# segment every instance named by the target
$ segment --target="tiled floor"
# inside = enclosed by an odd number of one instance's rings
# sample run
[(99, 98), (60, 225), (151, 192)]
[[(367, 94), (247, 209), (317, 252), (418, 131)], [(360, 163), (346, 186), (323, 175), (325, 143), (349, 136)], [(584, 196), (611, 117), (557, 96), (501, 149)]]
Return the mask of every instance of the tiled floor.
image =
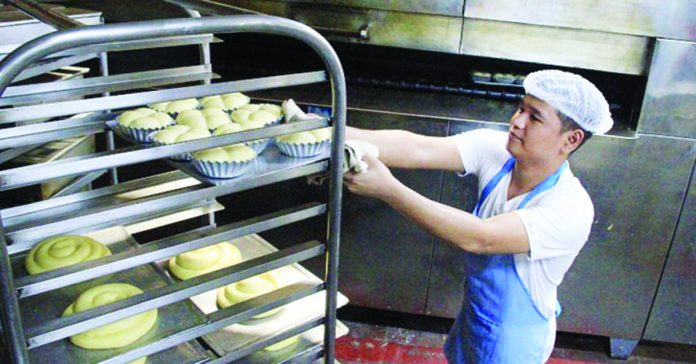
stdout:
[[(443, 334), (409, 329), (384, 326), (341, 320), (351, 329), (348, 335), (337, 340), (336, 347), (337, 359), (344, 364), (380, 364), (384, 363), (425, 364), (447, 364), (442, 349), (446, 336)], [(606, 338), (588, 337), (560, 333), (558, 337), (556, 347), (548, 364), (632, 363), (696, 363), (696, 348), (684, 346), (653, 343), (640, 344), (628, 360), (613, 360), (608, 357), (608, 344)]]

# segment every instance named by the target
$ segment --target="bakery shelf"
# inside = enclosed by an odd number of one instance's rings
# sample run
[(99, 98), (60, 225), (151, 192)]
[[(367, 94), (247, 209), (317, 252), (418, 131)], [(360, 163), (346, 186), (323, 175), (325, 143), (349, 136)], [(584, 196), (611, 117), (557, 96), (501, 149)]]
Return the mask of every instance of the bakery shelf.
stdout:
[(0, 165), (19, 156), (25, 153), (38, 147), (41, 144), (30, 144), (24, 146), (5, 150), (0, 153)]
[[(30, 349), (48, 344), (91, 329), (156, 308), (160, 308), (185, 299), (252, 276), (324, 254), (326, 250), (324, 245), (315, 241), (310, 241), (244, 262), (194, 278), (146, 291), (142, 294), (113, 303), (101, 306), (66, 317), (46, 321), (39, 326), (29, 327), (26, 331), (27, 342)], [(294, 297), (286, 301), (278, 300), (288, 293), (309, 292), (314, 293), (318, 289), (323, 289), (323, 284), (308, 288), (304, 284), (291, 285), (249, 301), (220, 310), (209, 316), (212, 323), (222, 323), (226, 326), (245, 320), (260, 313), (298, 298)], [(213, 329), (216, 325), (209, 325), (199, 330), (199, 335)], [(140, 355), (132, 359), (137, 359)]]
[[(289, 330), (271, 340), (264, 342), (264, 345), (272, 344), (279, 341), (298, 334), (301, 336), (298, 342), (286, 348), (275, 351), (258, 351), (242, 358), (238, 361), (248, 364), (258, 364), (275, 363), (279, 364), (302, 363), (310, 363), (314, 362), (321, 357), (324, 325), (315, 326), (317, 320), (313, 320), (291, 330)], [(348, 328), (339, 321), (337, 321), (336, 330), (336, 337), (338, 338), (348, 333)], [(211, 363), (224, 363), (229, 362), (230, 356), (226, 356), (212, 361)], [(304, 326), (314, 327), (303, 332)]]
[[(0, 95), (32, 67), (52, 67), (59, 62), (100, 54), (101, 65), (106, 65), (106, 52), (202, 43), (202, 66), (191, 70), (212, 76), (207, 45), (216, 33), (254, 32), (291, 37), (306, 43), (323, 62), (325, 70), (209, 84), (209, 78), (201, 76), (204, 84), (140, 92), (136, 88), (168, 83), (177, 71), (168, 70), (109, 77), (105, 66), (101, 77), (82, 82), (11, 89), (3, 104), (13, 107), (0, 109), (0, 149), (10, 146), (23, 149), (53, 138), (104, 131), (118, 114), (104, 113), (162, 101), (331, 81), (333, 115), (327, 119), (296, 122), (164, 146), (137, 145), (58, 161), (0, 171), (0, 191), (6, 191), (60, 177), (89, 174), (209, 148), (331, 126), (333, 141), (330, 154), (282, 166), (269, 159), (274, 168), (256, 169), (256, 173), (221, 182), (190, 178), (180, 171), (144, 179), (0, 211), (0, 296), (3, 300), (1, 320), (10, 361), (18, 363), (45, 361), (53, 347), (67, 343), (67, 337), (156, 308), (163, 313), (186, 306), (195, 308), (189, 298), (255, 275), (321, 256), (327, 260), (325, 279), (293, 284), (236, 305), (204, 315), (196, 322), (180, 320), (179, 326), (162, 327), (159, 334), (141, 339), (148, 341), (92, 360), (118, 364), (149, 355), (154, 359), (166, 354), (170, 349), (247, 320), (269, 309), (298, 303), (305, 298), (318, 297), (324, 304), (318, 314), (215, 359), (244, 358), (259, 348), (291, 334), (324, 325), (322, 345), (325, 360), (333, 363), (336, 328), (337, 286), (342, 170), (331, 166), (342, 166), (346, 102), (345, 80), (339, 60), (327, 41), (312, 29), (293, 21), (274, 17), (245, 15), (163, 20), (84, 27), (50, 33), (18, 48), (0, 62)], [(240, 191), (329, 171), (330, 189), (327, 201), (306, 204), (218, 227), (211, 226), (125, 249), (106, 257), (34, 276), (26, 276), (8, 260), (10, 251), (15, 265), (29, 247), (43, 237), (70, 232), (84, 233), (119, 225), (131, 233), (215, 207), (215, 198)], [(143, 294), (62, 318), (42, 305), (61, 299), (44, 299), (71, 292), (75, 295), (90, 284), (145, 271), (162, 274), (153, 263), (184, 252), (322, 215), (327, 218), (326, 242), (309, 241), (255, 257), (239, 264), (187, 280), (145, 287)], [(32, 318), (19, 314), (34, 310), (52, 312), (54, 316), (31, 322)], [(173, 183), (187, 181), (183, 186), (153, 191), (159, 183)], [(38, 119), (59, 119), (40, 126), (27, 126), (22, 123)], [(62, 100), (66, 97), (89, 95), (105, 92), (87, 100)], [(96, 113), (77, 122), (67, 117), (85, 113)], [(188, 319), (191, 314), (176, 310), (174, 316)], [(62, 355), (59, 360), (71, 362), (79, 359)], [(151, 274), (143, 283), (158, 284)], [(41, 99), (46, 102), (34, 105), (23, 104)], [(319, 355), (310, 345), (304, 352)], [(108, 91), (119, 91), (119, 95), (111, 96)], [(141, 185), (147, 192), (139, 195)]]
[[(233, 361), (248, 355), (285, 338), (304, 332), (312, 327), (301, 328), (309, 322), (313, 322), (322, 317), (325, 310), (325, 290), (285, 305), (281, 311), (272, 316), (229, 326), (204, 336), (202, 339), (221, 357), (229, 361)], [(243, 260), (253, 259), (279, 251), (275, 247), (256, 234), (252, 234), (229, 241), (240, 250)], [(298, 264), (294, 264), (274, 270), (282, 279), (285, 284), (299, 284), (309, 286), (320, 285), (323, 281)], [(216, 291), (209, 291), (191, 298), (195, 305), (204, 313), (211, 316), (218, 311)], [(347, 298), (339, 293), (337, 306), (340, 307), (348, 303)]]
[[(157, 324), (148, 334), (134, 343), (123, 348), (104, 350), (87, 350), (79, 348), (65, 339), (30, 350), (30, 359), (41, 363), (48, 358), (59, 358), (69, 363), (96, 362), (104, 360), (137, 347), (147, 345), (175, 332), (204, 324), (208, 320), (194, 306), (185, 301), (159, 308)], [(106, 283), (129, 283), (145, 291), (167, 286), (167, 279), (163, 272), (154, 264), (150, 264), (60, 289), (24, 299), (22, 303), (26, 309), (22, 310), (22, 320), (29, 331), (45, 322), (60, 318), (64, 309), (69, 305), (86, 289)], [(208, 359), (203, 348), (195, 342), (184, 342), (178, 347), (147, 358), (149, 363), (197, 363)], [(137, 246), (137, 242), (121, 227), (117, 227), (85, 235), (95, 238), (109, 247), (113, 252), (126, 251)], [(14, 265), (23, 266), (24, 257), (18, 257), (13, 261)], [(27, 274), (21, 268), (15, 271)]]
[(186, 83), (216, 78), (219, 77), (212, 72), (210, 65), (197, 65), (193, 66), (180, 67), (150, 71), (137, 72), (83, 79), (77, 79), (9, 87), (0, 100), (0, 106), (28, 104), (42, 102), (53, 102), (83, 96), (101, 93), (127, 90)]
[[(294, 335), (301, 334), (300, 342), (293, 346), (298, 349), (309, 345), (316, 346), (321, 342), (322, 333), (318, 334), (316, 330), (304, 334), (304, 332), (323, 323), (324, 299), (323, 281), (297, 264), (284, 265), (275, 270), (283, 278), (285, 287), (242, 304), (238, 304), (222, 310), (218, 310), (215, 303), (215, 289), (191, 297), (191, 301), (208, 317), (212, 325), (192, 330), (187, 335), (201, 335), (207, 346), (211, 347), (224, 362), (230, 362), (246, 356), (267, 346)], [(225, 239), (237, 247), (242, 254), (243, 261), (261, 258), (278, 250), (256, 234), (250, 234), (234, 239)], [(156, 347), (161, 348), (172, 344), (174, 339), (169, 339), (157, 344), (153, 343), (152, 348), (144, 347), (137, 352), (129, 353), (127, 357), (112, 358), (109, 362), (125, 361), (141, 356)], [(260, 352), (254, 359), (264, 363), (277, 362), (273, 359), (279, 354), (288, 355), (290, 350), (282, 350), (278, 353), (270, 352)], [(258, 320), (248, 320), (252, 316), (277, 307), (282, 307), (281, 311), (271, 317)], [(339, 305), (347, 304), (347, 299), (339, 294)], [(347, 329), (339, 325), (339, 334), (347, 333)], [(166, 272), (166, 261), (160, 261), (160, 265)], [(184, 340), (188, 337), (184, 335), (177, 340)], [(182, 282), (172, 278), (171, 282)]]
[[(192, 329), (180, 332), (156, 342), (138, 348), (119, 356), (103, 362), (103, 364), (114, 364), (136, 359), (143, 356), (158, 352), (164, 348), (170, 347), (233, 324), (244, 321), (262, 312), (279, 307), (294, 300), (300, 299), (324, 289), (324, 285), (308, 287), (304, 285), (290, 285), (244, 302), (224, 309), (216, 312), (218, 315), (211, 315), (209, 323)], [(316, 319), (317, 324), (324, 319)]]
[(90, 208), (97, 206), (145, 197), (178, 188), (186, 187), (198, 184), (199, 183), (180, 171), (170, 172), (130, 181), (93, 190), (82, 192), (59, 198), (40, 201), (25, 205), (0, 210), (4, 227), (12, 226), (29, 222), (52, 218), (76, 210)]
[(325, 171), (327, 167), (327, 161), (321, 161), (314, 164), (291, 166), (281, 170), (264, 171), (262, 175), (248, 175), (229, 180), (224, 184), (207, 187), (202, 185), (196, 185), (128, 201), (123, 201), (113, 205), (100, 205), (90, 209), (71, 211), (59, 216), (44, 220), (44, 224), (37, 226), (31, 220), (20, 224), (7, 226), (5, 230), (5, 239), (12, 244), (7, 247), (10, 254), (29, 249), (39, 241), (43, 239), (57, 234), (74, 233), (117, 225), (128, 224), (171, 213), (175, 211), (199, 206), (207, 200), (224, 195), (290, 179), (318, 173)]
[(5, 109), (0, 109), (0, 124), (43, 118), (50, 118), (87, 112), (134, 107), (147, 104), (180, 99), (201, 97), (232, 92), (238, 92), (251, 91), (269, 88), (287, 87), (327, 81), (326, 72), (322, 71), (300, 73), (224, 82), (207, 85), (201, 85), (132, 93), (114, 96), (58, 102), (28, 106), (23, 106)]
[(68, 55), (61, 57), (50, 58), (39, 61), (22, 71), (14, 80), (15, 82), (24, 80), (49, 72), (53, 71), (66, 66), (69, 66), (99, 57), (95, 54), (91, 54), (72, 55)]
[(55, 140), (63, 139), (78, 136), (96, 134), (104, 131), (106, 122), (114, 118), (116, 114), (110, 113), (104, 114), (97, 114), (76, 118), (70, 118), (58, 121), (47, 123), (38, 123), (4, 129), (0, 129), (0, 149), (21, 147), (31, 145), (41, 144)]
[(293, 208), (268, 214), (226, 225), (213, 228), (208, 228), (180, 234), (158, 240), (128, 251), (120, 253), (34, 276), (22, 277), (15, 282), (20, 297), (31, 296), (44, 291), (61, 287), (129, 268), (167, 258), (192, 250), (215, 244), (221, 241), (233, 239), (247, 235), (264, 231), (320, 215), (326, 211), (326, 205), (311, 203)]
[[(299, 158), (289, 157), (281, 153), (279, 149), (273, 145), (269, 145), (264, 152), (255, 159), (250, 167), (244, 174), (246, 176), (262, 176), (276, 171), (294, 167), (313, 164), (318, 162), (325, 161), (329, 158), (329, 152), (327, 151), (316, 156), (305, 158)], [(170, 160), (169, 163), (200, 181), (212, 185), (224, 185), (234, 183), (237, 178), (213, 178), (207, 177), (201, 174), (189, 163)]]
[(316, 120), (289, 123), (270, 127), (228, 134), (163, 146), (152, 146), (144, 145), (134, 146), (113, 151), (100, 153), (52, 162), (0, 171), (0, 191), (12, 189), (36, 183), (55, 178), (85, 173), (95, 170), (110, 168), (149, 161), (189, 152), (264, 138), (324, 127), (328, 124), (328, 119), (318, 119)]
[(90, 172), (84, 175), (78, 176), (70, 181), (70, 182), (55, 192), (48, 198), (52, 198), (59, 197), (69, 195), (79, 191), (83, 189), (97, 179), (107, 172), (105, 170), (96, 171)]

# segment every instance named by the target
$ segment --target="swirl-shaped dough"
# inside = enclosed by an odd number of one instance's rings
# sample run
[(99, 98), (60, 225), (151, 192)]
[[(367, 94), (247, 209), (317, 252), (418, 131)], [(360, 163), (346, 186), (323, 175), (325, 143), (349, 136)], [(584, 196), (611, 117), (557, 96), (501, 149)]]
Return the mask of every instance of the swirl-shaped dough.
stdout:
[(25, 261), (25, 266), (28, 272), (32, 275), (72, 265), (106, 256), (111, 255), (110, 250), (105, 246), (92, 238), (81, 236), (57, 236), (42, 241), (31, 249)]
[(274, 344), (268, 346), (263, 349), (263, 350), (268, 351), (277, 351), (285, 348), (295, 344), (300, 341), (300, 335), (296, 335), (289, 338), (283, 340)]
[(178, 278), (184, 280), (225, 268), (238, 263), (241, 261), (241, 252), (233, 244), (225, 242), (184, 253), (169, 259), (169, 270)]
[[(157, 310), (155, 309), (108, 324), (70, 337), (72, 343), (82, 348), (89, 349), (102, 349), (119, 348), (131, 344), (147, 333), (155, 325), (157, 318)], [(99, 306), (116, 302), (143, 293), (139, 288), (126, 283), (112, 283), (94, 287), (85, 291), (64, 311), (63, 316), (67, 316)]]
[[(274, 271), (269, 271), (231, 284), (218, 289), (217, 294), (217, 303), (220, 308), (224, 308), (253, 298), (280, 288), (281, 284), (278, 274)], [(252, 317), (255, 319), (267, 317), (275, 314), (283, 308), (279, 307)]]

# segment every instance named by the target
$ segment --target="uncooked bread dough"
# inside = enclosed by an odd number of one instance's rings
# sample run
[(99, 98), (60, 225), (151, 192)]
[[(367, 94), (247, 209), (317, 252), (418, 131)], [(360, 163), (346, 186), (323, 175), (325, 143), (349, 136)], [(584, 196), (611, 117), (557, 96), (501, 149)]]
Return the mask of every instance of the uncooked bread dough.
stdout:
[[(130, 344), (136, 341), (148, 332), (155, 324), (157, 320), (157, 310), (155, 309), (108, 324), (70, 337), (70, 341), (77, 346), (87, 349), (102, 349), (119, 348)], [(63, 316), (67, 316), (93, 308), (123, 300), (143, 293), (139, 288), (125, 283), (111, 283), (94, 287), (85, 291), (64, 311)]]
[(42, 241), (31, 249), (25, 261), (25, 266), (28, 272), (33, 275), (48, 271), (107, 256), (111, 254), (110, 250), (105, 246), (99, 242), (89, 237), (73, 235), (66, 235), (53, 237)]
[(169, 270), (177, 277), (183, 280), (191, 278), (234, 265), (241, 261), (241, 253), (238, 248), (228, 242), (224, 242), (218, 244), (184, 253), (169, 259)]
[[(219, 307), (224, 308), (253, 298), (277, 289), (281, 287), (281, 282), (278, 275), (275, 271), (269, 271), (231, 284), (224, 287), (219, 288), (217, 292), (217, 302)], [(274, 309), (252, 317), (256, 319), (270, 316), (280, 311), (282, 307)]]

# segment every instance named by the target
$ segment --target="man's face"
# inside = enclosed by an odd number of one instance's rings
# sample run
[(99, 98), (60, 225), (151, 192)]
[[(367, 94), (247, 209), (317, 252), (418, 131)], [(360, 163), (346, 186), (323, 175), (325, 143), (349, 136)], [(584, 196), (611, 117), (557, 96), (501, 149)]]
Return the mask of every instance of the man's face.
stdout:
[(518, 109), (511, 118), (508, 140), (506, 146), (507, 150), (518, 160), (526, 160), (531, 162), (549, 160), (558, 156), (564, 143), (564, 133), (561, 133), (562, 123), (555, 109), (546, 103), (530, 95), (526, 95), (520, 102)]

